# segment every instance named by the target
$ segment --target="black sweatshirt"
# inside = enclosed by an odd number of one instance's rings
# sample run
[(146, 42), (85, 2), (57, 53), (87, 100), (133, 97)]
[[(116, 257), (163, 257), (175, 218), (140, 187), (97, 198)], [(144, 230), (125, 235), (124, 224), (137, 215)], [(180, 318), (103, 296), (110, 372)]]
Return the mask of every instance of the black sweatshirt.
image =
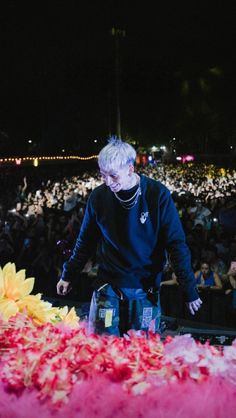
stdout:
[(145, 176), (141, 175), (140, 185), (142, 190), (137, 203), (131, 210), (123, 208), (113, 192), (104, 184), (94, 189), (88, 200), (85, 214), (79, 235), (72, 255), (68, 261), (64, 263), (63, 268), (62, 279), (67, 281), (74, 282), (90, 257), (96, 252), (96, 259), (99, 266), (98, 277), (105, 283), (110, 283), (119, 288), (140, 288), (147, 289), (151, 286), (159, 286), (162, 271), (166, 261), (166, 254), (169, 253), (172, 265), (179, 282), (182, 286), (187, 301), (193, 301), (199, 298), (196, 288), (196, 281), (191, 266), (190, 252), (185, 242), (185, 237), (179, 216), (169, 191), (163, 184)]

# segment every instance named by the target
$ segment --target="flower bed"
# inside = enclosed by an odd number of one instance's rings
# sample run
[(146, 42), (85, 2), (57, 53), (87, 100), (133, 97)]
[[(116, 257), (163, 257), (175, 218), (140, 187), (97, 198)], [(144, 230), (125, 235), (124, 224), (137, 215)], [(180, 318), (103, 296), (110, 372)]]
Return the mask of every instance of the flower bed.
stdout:
[(37, 416), (42, 418), (67, 416), (74, 417), (130, 417), (171, 417), (175, 415), (183, 417), (200, 417), (204, 413), (211, 417), (235, 417), (234, 403), (236, 392), (236, 343), (223, 349), (196, 342), (188, 335), (173, 338), (169, 337), (162, 343), (159, 336), (150, 334), (149, 339), (132, 331), (126, 338), (89, 335), (82, 323), (77, 329), (69, 329), (62, 325), (45, 324), (37, 327), (31, 318), (19, 313), (7, 323), (2, 320), (0, 338), (1, 360), (1, 372), (0, 417), (23, 417), (32, 416), (32, 408), (37, 409)]
[(29, 295), (33, 284), (33, 279), (25, 279), (24, 270), (16, 273), (14, 265), (8, 263), (0, 272), (0, 312), (2, 316), (0, 323), (0, 418), (66, 418), (98, 418), (127, 417), (152, 418), (157, 417), (168, 418), (172, 417), (191, 418), (206, 416), (210, 418), (235, 418), (236, 374), (236, 340), (230, 347), (218, 348), (197, 342), (188, 335), (167, 338), (163, 343), (159, 336), (150, 333), (148, 337), (144, 334), (131, 331), (124, 337), (88, 335), (86, 324), (80, 323), (73, 309), (68, 314), (68, 309), (60, 310), (41, 300), (41, 295)]

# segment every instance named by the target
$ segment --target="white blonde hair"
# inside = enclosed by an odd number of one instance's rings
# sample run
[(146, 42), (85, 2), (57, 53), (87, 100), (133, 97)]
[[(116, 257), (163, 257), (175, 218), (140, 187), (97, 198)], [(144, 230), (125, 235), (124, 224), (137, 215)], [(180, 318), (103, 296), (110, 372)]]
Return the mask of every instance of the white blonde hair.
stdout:
[(108, 142), (108, 143), (100, 152), (98, 156), (98, 163), (99, 167), (107, 171), (114, 169), (118, 169), (123, 167), (127, 165), (134, 165), (136, 158), (136, 152), (134, 148), (129, 144), (115, 137), (111, 137)]

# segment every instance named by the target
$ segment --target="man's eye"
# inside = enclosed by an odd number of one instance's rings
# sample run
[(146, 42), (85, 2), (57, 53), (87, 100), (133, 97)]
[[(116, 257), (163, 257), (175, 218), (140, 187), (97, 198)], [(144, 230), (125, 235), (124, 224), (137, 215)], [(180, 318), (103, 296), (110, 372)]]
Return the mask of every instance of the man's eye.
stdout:
[(101, 174), (102, 179), (106, 179), (108, 177), (112, 178), (113, 180), (117, 180), (118, 179), (118, 175), (112, 174), (106, 175), (102, 173)]

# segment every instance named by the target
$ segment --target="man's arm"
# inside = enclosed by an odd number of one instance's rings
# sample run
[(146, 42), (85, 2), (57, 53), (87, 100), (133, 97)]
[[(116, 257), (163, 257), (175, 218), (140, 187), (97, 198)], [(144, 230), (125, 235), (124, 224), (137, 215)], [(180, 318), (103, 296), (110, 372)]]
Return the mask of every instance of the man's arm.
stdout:
[(202, 302), (199, 296), (196, 286), (196, 279), (192, 270), (191, 263), (191, 256), (190, 251), (185, 241), (185, 236), (179, 216), (171, 196), (168, 190), (165, 188), (162, 194), (160, 203), (161, 217), (161, 226), (166, 244), (166, 248), (170, 256), (172, 266), (180, 284), (183, 289), (186, 302), (191, 313), (194, 314), (199, 309)]
[(91, 199), (89, 199), (81, 227), (80, 232), (78, 237), (72, 254), (68, 261), (63, 264), (63, 269), (61, 277), (57, 285), (57, 294), (66, 294), (69, 290), (80, 273), (83, 269), (88, 259), (92, 256), (95, 251), (98, 239), (99, 239), (100, 233), (99, 229), (96, 223), (95, 217), (91, 202)]

